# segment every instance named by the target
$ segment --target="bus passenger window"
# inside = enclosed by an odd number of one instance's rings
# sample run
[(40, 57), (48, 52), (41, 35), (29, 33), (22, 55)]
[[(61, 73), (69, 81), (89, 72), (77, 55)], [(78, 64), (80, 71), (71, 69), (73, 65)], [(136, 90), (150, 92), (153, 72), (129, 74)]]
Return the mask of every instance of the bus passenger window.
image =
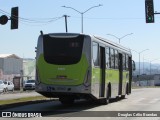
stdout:
[(129, 70), (129, 57), (130, 56), (126, 55), (126, 70)]
[(123, 70), (126, 70), (126, 56), (127, 55), (123, 54)]
[(114, 70), (115, 66), (115, 56), (114, 49), (110, 49), (110, 54), (111, 64), (111, 68), (113, 68)]
[(99, 66), (99, 57), (97, 56), (99, 56), (98, 43), (93, 42), (93, 56), (92, 54), (93, 58), (94, 66)]
[(106, 47), (106, 68), (110, 68), (110, 48), (108, 47)]
[(119, 62), (118, 64), (119, 60), (119, 54), (117, 50), (115, 50), (115, 69), (118, 69)]

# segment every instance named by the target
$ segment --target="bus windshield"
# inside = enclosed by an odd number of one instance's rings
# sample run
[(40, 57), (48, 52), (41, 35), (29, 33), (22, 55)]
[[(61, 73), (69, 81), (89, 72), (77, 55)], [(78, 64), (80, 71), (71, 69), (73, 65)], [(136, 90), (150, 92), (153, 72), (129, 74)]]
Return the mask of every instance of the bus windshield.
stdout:
[(44, 35), (43, 38), (43, 43), (44, 57), (45, 61), (51, 64), (64, 65), (75, 64), (79, 62), (81, 58), (83, 45), (84, 37), (85, 36), (80, 35), (76, 37), (69, 37), (71, 38), (66, 37), (62, 38), (56, 37), (52, 37), (48, 35)]

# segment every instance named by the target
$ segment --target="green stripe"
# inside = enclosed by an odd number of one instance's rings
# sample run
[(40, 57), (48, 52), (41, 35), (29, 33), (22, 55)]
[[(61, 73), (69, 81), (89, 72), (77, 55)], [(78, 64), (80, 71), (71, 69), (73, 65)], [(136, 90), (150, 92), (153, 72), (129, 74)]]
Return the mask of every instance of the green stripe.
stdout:
[[(119, 70), (110, 69), (106, 69), (105, 73), (106, 71), (106, 76), (105, 77), (106, 83), (110, 83), (109, 82), (113, 84), (116, 84), (114, 83), (118, 84), (119, 82)], [(92, 68), (92, 83), (96, 84), (94, 83), (100, 83), (101, 77), (101, 69), (99, 68)], [(130, 73), (128, 71), (123, 71), (123, 83), (124, 83), (129, 80), (129, 77), (130, 76), (126, 75)]]

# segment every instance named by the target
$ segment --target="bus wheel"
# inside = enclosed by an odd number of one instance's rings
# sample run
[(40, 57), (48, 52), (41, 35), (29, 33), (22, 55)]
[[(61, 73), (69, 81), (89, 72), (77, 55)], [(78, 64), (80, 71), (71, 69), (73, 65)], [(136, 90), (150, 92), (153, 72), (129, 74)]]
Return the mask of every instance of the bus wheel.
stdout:
[(127, 82), (126, 90), (126, 94), (129, 95), (129, 86)]
[(121, 95), (121, 99), (125, 99), (126, 95)]
[(106, 104), (110, 103), (109, 102), (110, 97), (111, 93), (111, 91), (109, 90), (111, 90), (109, 86), (106, 92), (107, 93), (106, 98)]
[(70, 105), (74, 103), (74, 98), (70, 97), (60, 97), (59, 100), (62, 104), (66, 105)]
[(106, 91), (106, 98), (100, 99), (99, 98), (99, 103), (103, 105), (107, 105), (109, 103), (110, 93), (110, 88), (108, 86), (108, 89)]
[(121, 95), (121, 98), (124, 99), (126, 98), (126, 93), (128, 96), (128, 82), (126, 86), (126, 91), (125, 95)]

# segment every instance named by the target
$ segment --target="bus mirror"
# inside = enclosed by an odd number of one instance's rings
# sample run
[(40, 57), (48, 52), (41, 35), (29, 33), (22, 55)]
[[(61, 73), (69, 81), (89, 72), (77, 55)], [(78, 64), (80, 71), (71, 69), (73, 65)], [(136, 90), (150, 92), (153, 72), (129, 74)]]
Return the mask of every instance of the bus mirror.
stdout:
[(134, 61), (132, 59), (132, 70), (135, 71), (136, 70), (136, 66)]

